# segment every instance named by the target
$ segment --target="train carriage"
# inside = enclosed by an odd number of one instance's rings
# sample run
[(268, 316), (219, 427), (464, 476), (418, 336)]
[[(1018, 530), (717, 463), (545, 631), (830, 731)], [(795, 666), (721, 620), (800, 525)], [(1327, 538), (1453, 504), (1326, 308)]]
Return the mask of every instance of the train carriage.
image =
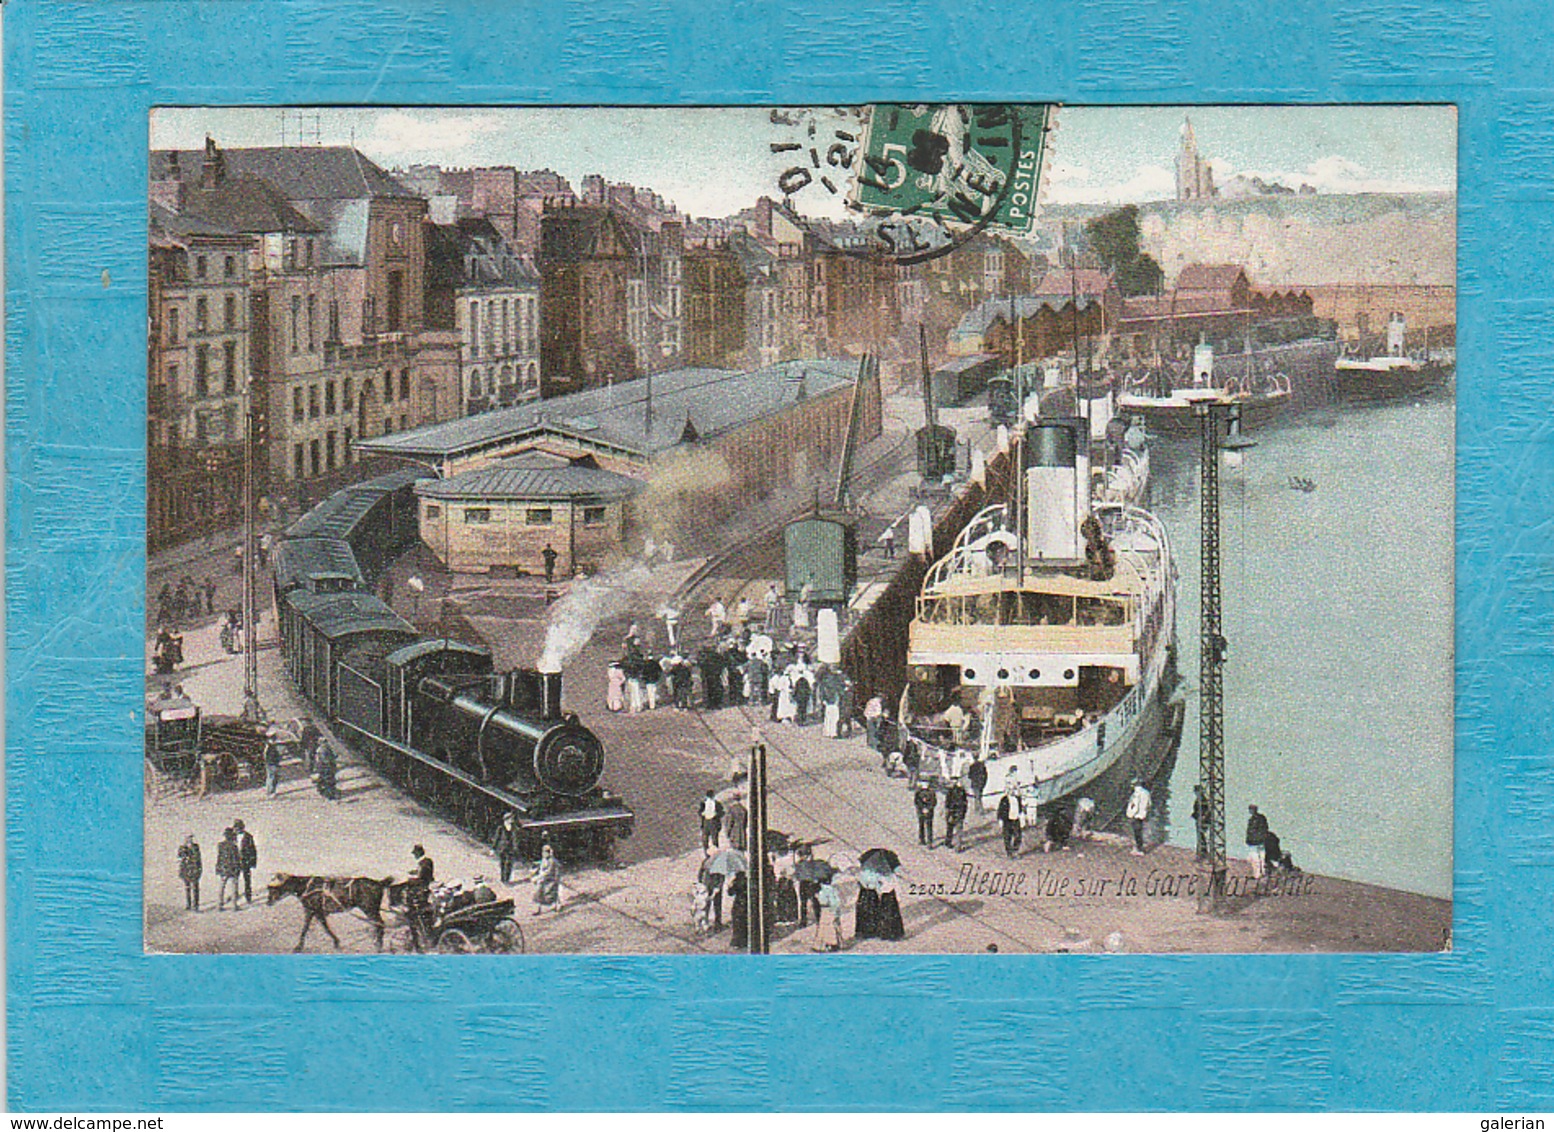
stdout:
[(294, 615), (293, 676), (303, 694), (333, 719), (337, 711), (336, 665), (352, 652), (374, 641), (396, 649), (419, 638), (418, 632), (373, 594), (358, 592), (323, 594), (295, 591), (287, 598)]

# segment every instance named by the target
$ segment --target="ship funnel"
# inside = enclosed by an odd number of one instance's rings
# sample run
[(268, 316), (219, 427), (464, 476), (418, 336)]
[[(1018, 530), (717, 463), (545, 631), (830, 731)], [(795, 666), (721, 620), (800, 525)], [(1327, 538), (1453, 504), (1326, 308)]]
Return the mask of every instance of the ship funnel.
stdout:
[(1080, 528), (1090, 513), (1089, 437), (1087, 423), (1081, 418), (1044, 419), (1028, 426), (1024, 437), (1027, 553), (1030, 558), (1059, 563), (1076, 563), (1084, 561), (1084, 540)]
[(1214, 355), (1213, 345), (1206, 343), (1200, 343), (1194, 347), (1193, 360), (1193, 384), (1197, 387), (1213, 387)]
[(1388, 322), (1386, 354), (1393, 357), (1404, 356), (1405, 350), (1406, 320), (1402, 312), (1393, 312)]

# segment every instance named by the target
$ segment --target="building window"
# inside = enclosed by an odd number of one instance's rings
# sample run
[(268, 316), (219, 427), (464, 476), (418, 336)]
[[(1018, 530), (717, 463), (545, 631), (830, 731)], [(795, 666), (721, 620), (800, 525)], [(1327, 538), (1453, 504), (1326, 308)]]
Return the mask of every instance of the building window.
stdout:
[(321, 474), (321, 458), (320, 443), (316, 438), (309, 442), (309, 453), (311, 472), (312, 476), (317, 476)]
[(486, 344), (488, 354), (493, 353), (495, 349), (494, 343), (496, 326), (495, 307), (495, 300), (488, 300), (486, 306)]
[(229, 295), (225, 297), (224, 306), (224, 329), (234, 329), (237, 323), (236, 304), (236, 300), (235, 296)]
[(293, 410), (293, 418), (294, 422), (303, 422), (305, 418), (304, 397), (304, 393), (302, 388), (299, 386), (293, 388), (292, 392)]
[(350, 376), (343, 378), (342, 399), (342, 409), (348, 412), (353, 408), (353, 380)]
[(527, 508), (526, 513), (526, 525), (531, 526), (549, 526), (552, 522), (552, 509), (547, 507)]
[(206, 297), (199, 297), (196, 301), (196, 330), (204, 332), (208, 327), (208, 305)]
[(483, 391), (481, 371), (477, 368), (471, 372), (470, 389), (470, 397), (478, 399), (483, 395)]
[(224, 383), (224, 393), (231, 394), (236, 392), (237, 382), (236, 343), (228, 339), (223, 345)]
[(204, 397), (209, 395), (209, 356), (208, 345), (201, 344), (196, 347), (195, 358), (195, 392), (197, 397)]
[(179, 375), (179, 366), (175, 363), (168, 363), (166, 370), (166, 381), (169, 398), (177, 398), (179, 395), (178, 379)]
[(384, 376), (384, 386), (383, 401), (385, 405), (390, 403), (393, 399), (394, 384), (392, 371), (386, 370)]
[(229, 442), (240, 440), (236, 420), (236, 407), (229, 403), (223, 407), (223, 427), (224, 439)]
[(391, 416), (385, 416), (383, 423), (383, 431), (382, 435), (388, 435), (393, 432), (393, 421)]
[(333, 416), (336, 411), (336, 386), (334, 380), (328, 380), (325, 384), (325, 404), (324, 413), (328, 416)]
[(320, 414), (320, 392), (319, 388), (316, 384), (309, 387), (309, 419), (317, 419)]
[(180, 310), (176, 307), (170, 307), (167, 312), (167, 320), (168, 342), (172, 344), (177, 344), (179, 340), (180, 328)]
[(326, 435), (326, 461), (325, 465), (326, 469), (330, 471), (334, 470), (336, 459), (337, 439), (337, 435), (335, 431), (331, 430)]
[(410, 394), (410, 370), (407, 368), (401, 370), (399, 381), (399, 397), (401, 401), (408, 401)]
[(389, 273), (387, 283), (387, 328), (390, 333), (401, 330), (404, 277), (403, 271), (396, 270)]
[(203, 255), (196, 256), (195, 271), (196, 278), (203, 279), (207, 277), (207, 258)]
[(300, 443), (293, 445), (293, 478), (298, 479), (303, 479), (305, 474), (304, 455), (304, 446)]
[(300, 295), (293, 295), (291, 299), (290, 316), (290, 352), (294, 355), (300, 352), (301, 335), (300, 329), (302, 306), (302, 299)]
[(605, 526), (606, 520), (606, 508), (602, 506), (587, 506), (582, 509), (582, 518), (584, 527), (596, 528)]
[(337, 300), (331, 300), (328, 309), (328, 336), (327, 341), (336, 343), (340, 342), (340, 323), (339, 304)]
[(225, 278), (231, 279), (236, 277), (236, 260), (234, 255), (226, 255), (224, 258), (223, 272)]
[(469, 323), (471, 351), (471, 357), (479, 357), (480, 353), (479, 314), (479, 303), (472, 301), (469, 305)]
[(467, 524), (483, 524), (491, 521), (491, 510), (487, 508), (464, 508), (463, 513), (463, 521)]
[(441, 512), (440, 506), (435, 504), (425, 504), (424, 516), (428, 520), (436, 520), (440, 518)]
[(402, 414), (399, 420), (399, 426), (401, 431), (404, 431), (408, 429), (408, 415)]
[(207, 443), (209, 438), (208, 433), (208, 418), (205, 412), (196, 413), (195, 421), (196, 427), (196, 443), (201, 444)]
[(317, 350), (316, 337), (316, 317), (317, 299), (315, 294), (309, 294), (306, 299), (307, 350), (312, 353)]
[(351, 426), (345, 426), (343, 433), (343, 442), (341, 456), (341, 460), (342, 464), (351, 462), (353, 458), (353, 451), (352, 447), (353, 437)]

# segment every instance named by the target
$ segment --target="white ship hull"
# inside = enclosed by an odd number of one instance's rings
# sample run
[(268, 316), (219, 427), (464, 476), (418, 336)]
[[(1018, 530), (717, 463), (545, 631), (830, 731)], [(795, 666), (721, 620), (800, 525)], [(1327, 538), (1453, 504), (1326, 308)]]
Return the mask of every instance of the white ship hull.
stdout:
[[(991, 742), (992, 728), (984, 721), (979, 750), (990, 772), (982, 801), (994, 806), (1012, 779), (1024, 800), (1038, 805), (1070, 796), (1121, 763), (1143, 771), (1146, 758), (1155, 748), (1168, 715), (1164, 707), (1175, 683), (1174, 660), (1176, 636), (1176, 572), (1168, 541), (1157, 520), (1143, 512), (1134, 512), (1147, 519), (1159, 541), (1158, 586), (1160, 612), (1158, 632), (1138, 636), (1147, 645), (1139, 650), (1080, 655), (1048, 651), (1037, 653), (1015, 648), (946, 649), (914, 646), (909, 652), (909, 664), (942, 667), (953, 665), (965, 673), (994, 674), (1031, 686), (1022, 676), (1058, 672), (1085, 664), (1102, 664), (1126, 673), (1131, 688), (1107, 710), (1071, 732), (1012, 751), (998, 751)], [(926, 759), (939, 758), (948, 769), (955, 755), (919, 735)], [(985, 683), (962, 684), (967, 693), (982, 693)]]

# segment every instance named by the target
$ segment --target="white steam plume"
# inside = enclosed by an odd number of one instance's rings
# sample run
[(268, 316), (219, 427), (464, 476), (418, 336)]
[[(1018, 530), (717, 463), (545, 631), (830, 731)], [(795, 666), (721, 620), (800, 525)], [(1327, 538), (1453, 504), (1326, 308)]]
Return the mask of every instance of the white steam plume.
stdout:
[(651, 571), (639, 562), (573, 582), (568, 592), (551, 607), (544, 648), (537, 666), (541, 672), (557, 672), (590, 641), (599, 624), (608, 618), (629, 611), (634, 597), (641, 592), (651, 577)]

